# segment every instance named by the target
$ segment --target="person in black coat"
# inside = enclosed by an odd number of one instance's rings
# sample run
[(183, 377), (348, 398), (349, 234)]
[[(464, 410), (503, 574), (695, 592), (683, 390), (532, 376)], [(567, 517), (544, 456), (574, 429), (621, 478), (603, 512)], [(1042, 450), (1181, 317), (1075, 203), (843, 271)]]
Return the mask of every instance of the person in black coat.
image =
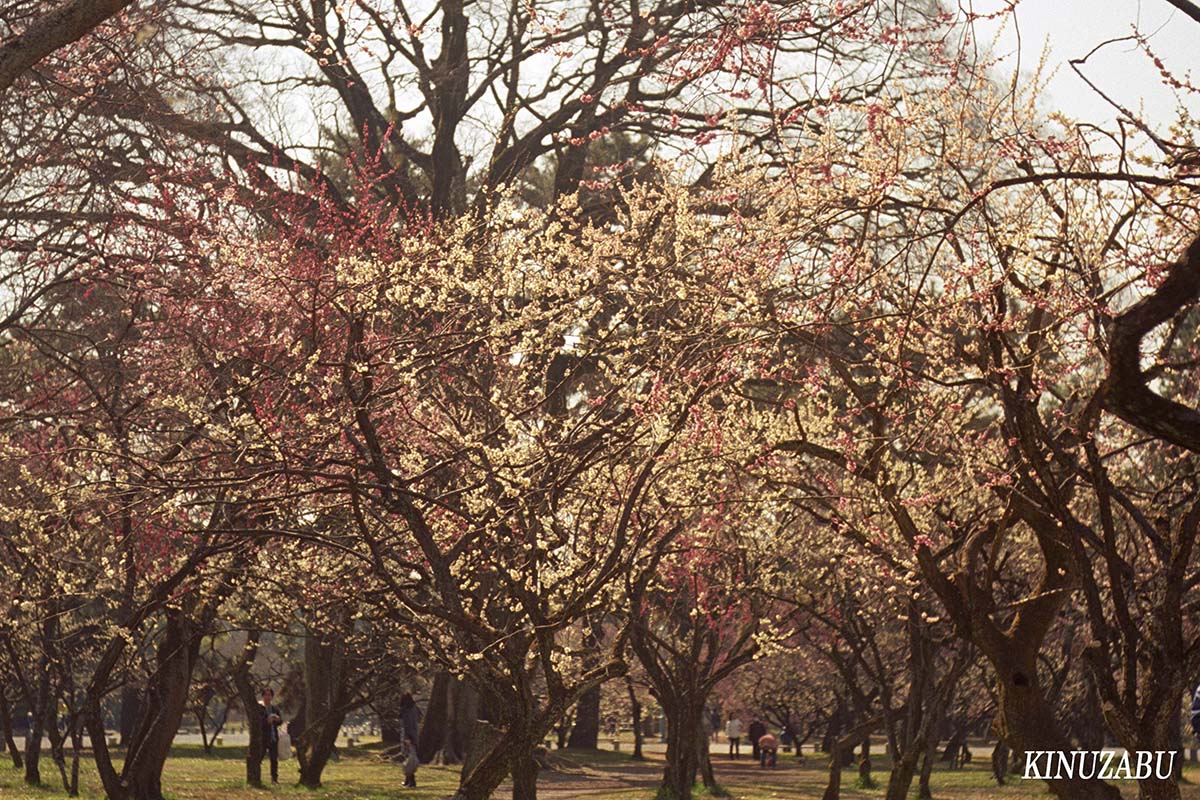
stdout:
[(760, 761), (760, 754), (759, 739), (768, 733), (767, 728), (761, 720), (756, 717), (751, 722), (747, 732), (752, 748), (752, 758), (756, 761)]
[(400, 708), (399, 715), (404, 739), (410, 740), (415, 744), (418, 740), (421, 713), (412, 695), (406, 692), (401, 696), (399, 704)]
[(260, 721), (263, 733), (264, 751), (263, 755), (269, 757), (271, 781), (274, 785), (278, 783), (279, 727), (283, 721), (279, 709), (273, 704), (274, 692), (269, 688), (263, 688), (259, 705)]

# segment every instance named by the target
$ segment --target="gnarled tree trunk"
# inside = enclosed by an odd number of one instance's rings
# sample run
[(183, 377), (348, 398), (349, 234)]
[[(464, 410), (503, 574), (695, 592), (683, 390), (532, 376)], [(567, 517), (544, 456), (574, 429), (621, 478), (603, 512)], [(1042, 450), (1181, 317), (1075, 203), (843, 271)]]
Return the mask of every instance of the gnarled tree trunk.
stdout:
[(916, 773), (916, 767), (921, 751), (919, 747), (908, 747), (903, 750), (899, 758), (894, 761), (890, 775), (885, 800), (904, 800), (907, 796), (913, 778)]
[(265, 744), (262, 726), (259, 722), (259, 707), (251, 674), (251, 670), (256, 658), (261, 633), (257, 630), (250, 630), (247, 634), (247, 640), (240, 657), (233, 671), (233, 679), (243, 711), (249, 736), (246, 764), (246, 782), (253, 787), (262, 787), (262, 762), (265, 752)]
[(638, 699), (632, 679), (626, 676), (626, 685), (630, 700), (634, 739), (634, 748), (631, 758), (638, 761), (644, 760), (643, 747), (642, 714), (642, 705)]
[(332, 755), (338, 733), (349, 707), (346, 680), (346, 656), (344, 645), (338, 642), (324, 640), (315, 635), (308, 635), (304, 644), (306, 724), (295, 748), (300, 770), (300, 784), (310, 788), (320, 788), (322, 772)]
[[(918, 788), (918, 795), (921, 800), (932, 800), (932, 793), (930, 781), (933, 765), (936, 755), (937, 740), (935, 736), (929, 735), (921, 765)], [(959, 757), (955, 755), (955, 761)], [(965, 733), (963, 739), (965, 743)]]
[(664, 771), (662, 788), (672, 800), (690, 800), (700, 765), (700, 747), (709, 745), (703, 722), (706, 697), (693, 696), (674, 700), (662, 700), (668, 724), (666, 764)]
[(141, 691), (137, 685), (126, 685), (121, 694), (119, 720), (119, 742), (122, 747), (128, 746), (132, 738), (134, 729), (140, 716), (141, 704)]
[(991, 756), (992, 774), (998, 785), (1004, 785), (1009, 766), (1009, 755), (1010, 751), (1008, 746), (1003, 739), (999, 739), (994, 748)]
[(861, 753), (858, 770), (859, 780), (859, 786), (862, 788), (872, 788), (875, 784), (872, 774), (872, 764), (870, 752), (871, 743), (869, 735), (863, 738), (861, 745)]
[(429, 704), (422, 721), (417, 744), (418, 757), (422, 763), (429, 763), (439, 759), (442, 764), (457, 764), (462, 762), (467, 752), (468, 733), (474, 726), (479, 710), (478, 694), (473, 687), (444, 671), (436, 674), (432, 685)]
[(27, 785), (36, 786), (41, 784), (40, 759), (45, 723), (50, 704), (50, 683), (49, 668), (44, 659), (39, 662), (39, 673), (34, 695), (30, 700), (30, 723), (28, 730), (24, 760), (25, 771), (24, 780)]
[(839, 800), (841, 784), (841, 774), (846, 761), (846, 754), (851, 752), (854, 745), (862, 740), (881, 720), (873, 719), (854, 726), (845, 734), (834, 739), (830, 743), (829, 775), (826, 788), (821, 800)]
[[(1044, 750), (1070, 751), (1074, 747), (1061, 733), (1058, 723), (1042, 693), (1036, 675), (1036, 653), (1030, 653), (1022, 657), (1017, 654), (994, 661), (998, 675), (998, 707), (997, 726), (1011, 746), (1017, 751)], [(1062, 800), (1121, 800), (1120, 792), (1114, 787), (1098, 780), (1061, 779), (1046, 782), (1049, 791)]]
[(597, 749), (599, 737), (601, 692), (599, 685), (583, 694), (576, 708), (575, 719), (567, 743), (567, 747), (581, 749)]
[(514, 800), (534, 800), (536, 793), (537, 764), (532, 757), (533, 749), (540, 738), (537, 731), (528, 730), (523, 736), (507, 735), (490, 722), (480, 719), (474, 728), (461, 775), (458, 789), (452, 800), (490, 800), (501, 783), (512, 773), (514, 782)]
[(124, 797), (110, 800), (162, 800), (161, 776), (175, 735), (186, 712), (191, 675), (199, 654), (204, 629), (179, 610), (168, 610), (163, 635), (156, 654), (156, 669), (147, 684), (145, 694), (140, 704), (142, 712), (132, 734), (121, 773)]
[(536, 800), (537, 794), (537, 780), (539, 769), (539, 765), (532, 753), (532, 747), (528, 747), (514, 756), (510, 768), (513, 785), (513, 800)]

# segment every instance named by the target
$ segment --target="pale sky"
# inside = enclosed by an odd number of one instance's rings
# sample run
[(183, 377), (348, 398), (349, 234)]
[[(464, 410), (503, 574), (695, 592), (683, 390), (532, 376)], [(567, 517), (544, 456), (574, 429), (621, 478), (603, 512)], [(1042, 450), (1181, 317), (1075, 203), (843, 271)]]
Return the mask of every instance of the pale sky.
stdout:
[[(1001, 70), (1008, 76), (1016, 66), (1018, 52), (1023, 75), (1034, 71), (1045, 47), (1049, 48), (1047, 67), (1056, 74), (1043, 101), (1042, 111), (1060, 110), (1070, 116), (1099, 124), (1110, 123), (1118, 113), (1089, 87), (1070, 67), (1069, 60), (1083, 57), (1104, 41), (1132, 35), (1135, 28), (1148, 39), (1149, 46), (1178, 78), (1200, 85), (1200, 25), (1169, 4), (1166, 0), (1022, 0), (1017, 4), (1016, 25), (1009, 24), (1000, 34), (997, 52), (1009, 55)], [(1145, 119), (1160, 129), (1174, 120), (1177, 101), (1176, 93), (1166, 87), (1147, 54), (1133, 41), (1111, 43), (1092, 55), (1082, 69), (1101, 90), (1132, 111), (1144, 108)], [(971, 8), (977, 13), (989, 13), (1009, 4), (1003, 0), (958, 0), (964, 9)], [(976, 29), (980, 40), (996, 35), (996, 25), (983, 23)], [(1193, 94), (1182, 99), (1193, 112), (1200, 112), (1200, 96)]]

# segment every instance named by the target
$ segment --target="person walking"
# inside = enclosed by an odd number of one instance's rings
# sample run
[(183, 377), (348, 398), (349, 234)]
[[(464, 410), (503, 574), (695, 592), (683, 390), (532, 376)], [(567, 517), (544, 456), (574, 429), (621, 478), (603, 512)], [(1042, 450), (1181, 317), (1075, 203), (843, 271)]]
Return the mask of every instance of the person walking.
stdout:
[(758, 717), (753, 717), (747, 732), (752, 748), (752, 758), (757, 762), (760, 758), (760, 754), (759, 739), (767, 733), (767, 729), (764, 723)]
[(269, 757), (271, 781), (274, 785), (278, 783), (279, 737), (279, 727), (283, 721), (279, 709), (273, 704), (274, 692), (270, 687), (263, 689), (259, 706), (260, 722), (262, 728), (264, 748), (263, 756)]
[(725, 733), (729, 743), (729, 756), (732, 760), (740, 758), (740, 742), (742, 734), (742, 721), (735, 716), (731, 716), (727, 722), (725, 728)]

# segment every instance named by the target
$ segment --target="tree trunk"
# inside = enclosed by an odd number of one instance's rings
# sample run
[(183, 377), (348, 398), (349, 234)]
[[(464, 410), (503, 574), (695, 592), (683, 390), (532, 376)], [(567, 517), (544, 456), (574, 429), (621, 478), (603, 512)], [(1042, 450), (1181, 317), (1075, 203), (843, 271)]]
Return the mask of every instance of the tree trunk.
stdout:
[(443, 763), (459, 763), (465, 758), (468, 746), (477, 720), (486, 716), (481, 710), (481, 698), (476, 688), (465, 682), (457, 679), (451, 681), (450, 692), (452, 714), (450, 720), (443, 749)]
[(41, 785), (40, 758), (45, 721), (50, 701), (50, 678), (48, 666), (43, 659), (39, 664), (39, 672), (35, 694), (31, 704), (25, 756), (25, 784), (33, 786)]
[[(1049, 704), (1042, 695), (1036, 673), (1036, 653), (1020, 659), (1015, 653), (1013, 657), (995, 662), (998, 677), (998, 728), (1013, 748), (1022, 753), (1033, 750), (1054, 750), (1069, 751), (1073, 749), (1072, 743), (1063, 736)], [(1061, 800), (1121, 800), (1121, 794), (1116, 788), (1100, 780), (1061, 779), (1046, 782), (1048, 790)]]
[[(949, 762), (951, 770), (960, 767), (960, 757), (966, 741), (966, 732), (965, 727), (958, 727), (950, 737), (942, 754), (940, 760), (944, 762)], [(936, 735), (929, 737), (936, 743)]]
[(858, 777), (859, 788), (868, 789), (874, 788), (875, 784), (872, 775), (872, 766), (870, 750), (871, 744), (869, 735), (862, 740), (861, 749), (861, 756), (858, 771)]
[[(1182, 680), (1183, 672), (1176, 662), (1166, 665), (1152, 661), (1152, 666), (1146, 670), (1139, 682), (1147, 689), (1133, 701), (1127, 700), (1123, 707), (1113, 702), (1114, 696), (1120, 696), (1110, 683), (1099, 692), (1105, 703), (1105, 716), (1119, 744), (1129, 752), (1163, 753), (1169, 757), (1174, 754), (1170, 775), (1162, 780), (1158, 776), (1158, 762), (1150, 771), (1149, 776), (1138, 780), (1139, 797), (1145, 800), (1176, 800), (1180, 797), (1179, 782), (1176, 775), (1180, 761), (1178, 754), (1181, 742), (1179, 698), (1188, 692)], [(1171, 650), (1182, 664), (1182, 636), (1167, 636), (1177, 644)]]
[(599, 737), (601, 692), (600, 687), (596, 686), (583, 694), (576, 708), (574, 724), (566, 744), (568, 748), (583, 749), (597, 749)]
[(699, 767), (700, 740), (707, 746), (707, 737), (704, 730), (703, 719), (706, 697), (691, 696), (682, 701), (663, 702), (668, 724), (666, 763), (662, 784), (663, 794), (673, 800), (691, 800), (693, 788)]
[(1179, 800), (1180, 796), (1179, 785), (1173, 780), (1147, 780), (1138, 782), (1140, 800)]
[(837, 740), (841, 735), (844, 725), (845, 710), (844, 701), (839, 698), (838, 702), (833, 711), (830, 715), (820, 745), (820, 752), (831, 753)]
[(80, 757), (83, 746), (81, 727), (77, 719), (72, 721), (71, 739), (73, 752), (72, 753), (71, 773), (70, 786), (68, 790), (68, 794), (73, 797), (79, 796), (79, 781)]
[(305, 637), (304, 651), (305, 667), (305, 696), (306, 724), (295, 749), (300, 768), (300, 783), (309, 788), (320, 788), (322, 772), (332, 755), (338, 733), (347, 710), (345, 675), (346, 668), (344, 646), (336, 642), (327, 642), (314, 635)]
[(265, 743), (259, 713), (259, 707), (251, 672), (257, 653), (261, 632), (257, 630), (250, 630), (247, 634), (247, 640), (240, 657), (233, 671), (233, 679), (243, 711), (249, 738), (246, 762), (246, 783), (257, 788), (262, 787), (262, 762), (265, 752)]
[(133, 685), (128, 685), (122, 690), (120, 704), (119, 727), (119, 744), (124, 747), (129, 745), (140, 714), (141, 704), (141, 693), (138, 687)]
[[(1138, 795), (1141, 800), (1180, 800), (1180, 782), (1175, 774), (1165, 778), (1159, 778), (1157, 769), (1152, 769), (1150, 777), (1138, 781)], [(1175, 754), (1175, 759), (1172, 765), (1172, 772), (1177, 772), (1181, 761), (1177, 748), (1171, 746), (1170, 723), (1164, 725), (1165, 730), (1160, 730), (1147, 741), (1138, 742), (1138, 746), (1127, 748), (1131, 751), (1149, 751), (1155, 753)]]
[(323, 770), (332, 754), (331, 747), (328, 752), (322, 753), (322, 758), (315, 759), (311, 757), (300, 761), (299, 770), (299, 783), (303, 786), (310, 789), (320, 788)]
[(829, 741), (829, 753), (830, 753), (828, 778), (826, 787), (821, 800), (839, 800), (840, 796), (842, 766), (843, 760), (839, 740), (835, 737), (831, 742), (828, 738), (824, 741)]
[[(922, 800), (932, 800), (932, 794), (930, 782), (933, 765), (936, 757), (937, 741), (936, 736), (930, 735), (926, 744), (919, 776), (918, 797)], [(965, 742), (966, 735), (964, 729), (961, 740), (958, 745), (959, 751)], [(959, 756), (956, 752), (953, 758), (957, 761)]]
[(1009, 748), (1003, 739), (999, 739), (996, 744), (991, 756), (992, 773), (998, 785), (1004, 785), (1009, 766)]
[(208, 735), (206, 724), (206, 717), (207, 715), (203, 709), (195, 711), (199, 730), (202, 740), (202, 748), (207, 756), (212, 754), (212, 744)]
[(916, 772), (917, 761), (921, 751), (920, 747), (909, 747), (894, 761), (889, 777), (885, 800), (904, 800), (907, 796), (913, 778)]
[(839, 800), (841, 784), (841, 774), (846, 761), (846, 756), (857, 742), (861, 742), (874, 727), (879, 724), (880, 719), (873, 719), (854, 726), (845, 735), (832, 739), (830, 749), (829, 775), (827, 784), (822, 800)]
[(60, 733), (58, 729), (58, 720), (52, 711), (48, 716), (46, 723), (46, 733), (50, 741), (52, 758), (59, 773), (61, 782), (66, 793), (70, 794), (71, 786), (66, 765), (64, 737)]
[(505, 737), (492, 723), (482, 720), (477, 720), (460, 776), (460, 784), (452, 800), (491, 800), (496, 789), (512, 769), (516, 755), (515, 748), (505, 746)]
[(532, 746), (527, 751), (518, 753), (512, 760), (511, 768), (511, 774), (513, 785), (513, 800), (536, 800), (537, 794), (537, 779), (539, 766), (532, 753)]
[(443, 749), (450, 725), (450, 717), (453, 711), (449, 696), (452, 677), (447, 671), (439, 671), (434, 677), (431, 689), (429, 702), (424, 715), (419, 733), (417, 745), (418, 757), (422, 763), (431, 763)]
[(21, 769), (23, 765), (23, 760), (14, 736), (10, 708), (4, 687), (0, 687), (0, 730), (3, 734), (5, 744), (12, 760), (14, 769)]
[(634, 739), (634, 748), (631, 758), (638, 761), (644, 760), (643, 745), (644, 733), (642, 729), (642, 705), (638, 699), (632, 679), (626, 676), (626, 683), (631, 705)]
[(417, 744), (418, 756), (422, 763), (429, 763), (439, 758), (443, 764), (460, 764), (466, 754), (469, 736), (478, 715), (478, 696), (473, 688), (445, 672), (439, 672), (434, 678), (428, 707), (422, 721)]
[(720, 790), (716, 781), (710, 754), (709, 738), (703, 727), (696, 738), (698, 750), (697, 755), (699, 771), (703, 785), (709, 792), (709, 794), (722, 796), (726, 794)]
[(1183, 744), (1182, 720), (1179, 714), (1175, 714), (1170, 717), (1168, 737), (1170, 747), (1176, 754), (1173, 766), (1173, 779), (1177, 782), (1182, 778), (1182, 767), (1186, 757)]
[(121, 773), (121, 782), (127, 789), (127, 800), (162, 800), (161, 777), (175, 735), (186, 712), (191, 675), (199, 653), (203, 630), (181, 611), (169, 609), (163, 635), (156, 654), (156, 670), (148, 682), (141, 703), (142, 714), (132, 734)]
[(106, 797), (110, 800), (120, 800), (125, 796), (119, 775), (115, 771), (110, 752), (108, 748), (104, 713), (101, 705), (109, 679), (125, 647), (125, 641), (118, 637), (110, 641), (93, 671), (86, 688), (83, 712), (83, 720), (91, 746), (95, 767)]

